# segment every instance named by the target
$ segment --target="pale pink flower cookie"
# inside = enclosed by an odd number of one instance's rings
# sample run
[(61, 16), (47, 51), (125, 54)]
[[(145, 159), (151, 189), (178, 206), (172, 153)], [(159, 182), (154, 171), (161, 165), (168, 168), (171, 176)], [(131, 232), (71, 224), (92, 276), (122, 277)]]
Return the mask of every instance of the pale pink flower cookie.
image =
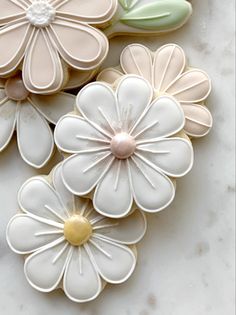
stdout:
[(108, 41), (106, 36), (98, 29), (93, 26), (95, 25), (100, 27), (109, 22), (112, 17), (115, 13), (117, 8), (117, 0), (99, 0), (99, 6), (96, 0), (66, 0), (1, 0), (0, 9), (0, 25), (4, 26), (0, 30), (0, 76), (6, 76), (10, 75), (18, 68), (22, 65), (23, 78), (25, 85), (29, 91), (42, 94), (54, 92), (60, 90), (65, 82), (65, 68), (69, 68), (83, 71), (97, 68), (105, 58), (108, 52)]
[(106, 83), (98, 82), (92, 83), (83, 88), (77, 96), (76, 111), (61, 118), (55, 129), (55, 142), (61, 151), (72, 156), (65, 159), (62, 165), (62, 176), (67, 187), (73, 194), (81, 196), (89, 195), (93, 200), (94, 207), (99, 213), (108, 217), (119, 218), (128, 215), (136, 207), (148, 212), (157, 212), (167, 207), (173, 200), (175, 193), (175, 188), (172, 178), (182, 177), (189, 172), (193, 164), (193, 151), (191, 143), (188, 139), (184, 139), (175, 134), (182, 130), (185, 122), (184, 113), (178, 101), (169, 96), (153, 97), (153, 90), (149, 82), (143, 78), (134, 75), (122, 77), (117, 87), (113, 88)]
[(149, 81), (156, 96), (167, 95), (174, 97), (181, 105), (185, 115), (185, 125), (184, 129), (187, 134), (192, 137), (201, 137), (207, 135), (211, 129), (213, 122), (212, 116), (210, 112), (204, 104), (211, 91), (211, 81), (209, 77), (204, 71), (197, 69), (188, 67), (185, 54), (181, 47), (175, 44), (168, 44), (161, 47), (154, 53), (144, 46), (139, 44), (131, 44), (124, 49), (120, 58), (120, 65), (121, 69), (106, 69), (100, 73), (97, 79), (105, 82), (112, 83), (120, 78), (123, 74), (135, 74), (143, 77)]
[(54, 143), (53, 134), (49, 124), (56, 124), (60, 117), (73, 110), (75, 100), (75, 96), (68, 93), (60, 92), (46, 96), (34, 94), (28, 91), (23, 82), (20, 71), (18, 74), (7, 79), (0, 79), (0, 153), (8, 146), (15, 130), (17, 133), (17, 140), (18, 146), (22, 159), (31, 166), (37, 168), (41, 168), (48, 162), (52, 155), (54, 150)]
[(137, 209), (129, 217), (117, 220), (109, 219), (99, 214), (94, 210), (91, 200), (74, 196), (66, 188), (62, 180), (60, 163), (49, 177), (41, 176), (30, 179), (20, 189), (18, 197), (20, 212), (11, 219), (8, 225), (6, 235), (9, 246), (15, 252), (22, 255), (27, 255), (24, 266), (25, 276), (32, 287), (41, 292), (50, 292), (58, 288), (63, 289), (68, 298), (75, 302), (81, 303), (93, 300), (99, 295), (107, 283), (118, 284), (125, 282), (133, 273), (136, 263), (136, 249), (134, 245), (140, 241), (146, 232), (146, 222), (145, 215)]

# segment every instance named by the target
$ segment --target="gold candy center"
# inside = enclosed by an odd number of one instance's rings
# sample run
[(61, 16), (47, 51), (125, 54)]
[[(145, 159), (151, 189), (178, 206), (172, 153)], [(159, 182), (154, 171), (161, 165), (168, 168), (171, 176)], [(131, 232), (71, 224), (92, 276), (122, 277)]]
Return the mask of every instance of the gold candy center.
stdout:
[(66, 239), (71, 245), (75, 246), (79, 246), (87, 242), (90, 237), (91, 237), (92, 233), (92, 227), (90, 223), (85, 217), (78, 215), (74, 215), (65, 222), (64, 229), (64, 235)]

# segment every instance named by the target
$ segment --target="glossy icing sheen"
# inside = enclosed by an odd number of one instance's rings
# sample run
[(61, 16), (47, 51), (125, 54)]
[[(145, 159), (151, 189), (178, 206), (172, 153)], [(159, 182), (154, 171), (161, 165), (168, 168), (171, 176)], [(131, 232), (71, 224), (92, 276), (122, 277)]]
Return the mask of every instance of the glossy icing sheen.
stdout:
[(173, 200), (175, 193), (174, 185), (170, 177), (181, 177), (191, 170), (193, 162), (193, 151), (190, 141), (177, 137), (170, 137), (181, 131), (184, 125), (184, 114), (182, 108), (174, 98), (163, 96), (153, 100), (153, 93), (151, 85), (143, 78), (136, 76), (127, 76), (122, 78), (115, 92), (107, 84), (98, 82), (92, 83), (83, 88), (77, 96), (77, 109), (82, 116), (74, 114), (62, 117), (55, 128), (55, 140), (59, 150), (73, 155), (63, 161), (62, 172), (63, 180), (70, 191), (77, 195), (83, 196), (88, 194), (94, 190), (93, 203), (96, 210), (103, 215), (114, 218), (124, 217), (132, 211), (133, 201), (141, 209), (148, 212), (157, 212), (168, 206)]
[(63, 183), (61, 173), (61, 164), (54, 169), (50, 178), (36, 177), (27, 181), (20, 190), (18, 198), (21, 213), (14, 216), (9, 222), (6, 234), (8, 243), (11, 249), (18, 254), (27, 255), (24, 268), (26, 277), (29, 283), (36, 289), (43, 292), (50, 292), (59, 287), (63, 289), (68, 298), (76, 302), (87, 302), (96, 298), (101, 292), (107, 282), (115, 284), (121, 283), (127, 280), (133, 272), (136, 264), (136, 256), (129, 246), (135, 244), (141, 240), (146, 230), (146, 220), (144, 214), (137, 210), (128, 217), (120, 220), (112, 220), (98, 214), (94, 211), (91, 200), (74, 196), (68, 191)]
[(6, 148), (10, 141), (15, 130), (17, 131), (17, 142), (21, 156), (31, 167), (39, 168), (43, 167), (51, 157), (54, 149), (54, 141), (52, 131), (49, 125), (50, 123), (55, 124), (61, 116), (73, 110), (75, 99), (73, 95), (61, 92), (51, 95), (43, 96), (30, 93), (25, 86), (20, 73), (6, 80), (1, 78), (0, 85), (0, 152)]
[[(122, 69), (125, 74), (136, 74), (141, 76), (148, 80), (152, 86), (156, 96), (163, 95), (169, 95), (175, 98), (181, 105), (184, 112), (186, 121), (184, 129), (187, 134), (192, 137), (202, 137), (209, 133), (213, 123), (213, 120), (210, 112), (202, 103), (209, 96), (211, 89), (211, 82), (209, 77), (204, 71), (196, 69), (187, 69), (185, 53), (180, 47), (174, 44), (170, 44), (163, 46), (154, 53), (144, 46), (137, 44), (133, 44), (126, 47), (122, 52), (120, 60)], [(98, 76), (98, 80), (102, 80), (111, 84), (124, 74), (114, 69), (106, 69)]]
[(91, 25), (101, 26), (109, 21), (115, 13), (117, 9), (117, 0), (99, 0), (99, 7), (96, 0), (70, 0), (66, 1), (62, 0), (55, 1), (43, 0), (21, 1), (1, 0), (0, 11), (0, 25), (4, 25), (0, 30), (0, 76), (7, 76), (15, 71), (22, 63), (24, 82), (28, 90), (33, 92), (42, 94), (55, 92), (62, 88), (65, 84), (65, 65), (76, 70), (91, 70), (97, 68), (106, 57), (108, 50), (108, 41), (106, 37), (102, 32)]

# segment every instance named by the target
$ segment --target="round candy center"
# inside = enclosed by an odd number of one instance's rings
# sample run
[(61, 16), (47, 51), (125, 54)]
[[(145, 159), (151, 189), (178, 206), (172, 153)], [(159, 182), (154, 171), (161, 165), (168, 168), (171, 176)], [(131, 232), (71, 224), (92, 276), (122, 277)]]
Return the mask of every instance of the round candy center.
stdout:
[(66, 239), (71, 245), (75, 246), (79, 246), (87, 242), (90, 237), (92, 234), (92, 227), (90, 223), (85, 217), (78, 215), (74, 215), (65, 222), (64, 229), (64, 235)]
[(25, 100), (28, 96), (29, 95), (29, 91), (27, 90), (21, 77), (22, 76), (14, 76), (16, 77), (9, 78), (6, 83), (5, 86), (5, 92), (8, 98), (15, 101), (21, 101)]
[(136, 147), (136, 143), (134, 138), (128, 134), (123, 132), (114, 136), (111, 142), (111, 150), (114, 156), (119, 159), (126, 159), (130, 157), (134, 152)]
[(45, 27), (49, 25), (55, 18), (55, 16), (56, 12), (52, 5), (47, 1), (49, 0), (36, 0), (31, 4), (27, 10), (26, 15), (26, 16), (31, 24), (37, 27)]

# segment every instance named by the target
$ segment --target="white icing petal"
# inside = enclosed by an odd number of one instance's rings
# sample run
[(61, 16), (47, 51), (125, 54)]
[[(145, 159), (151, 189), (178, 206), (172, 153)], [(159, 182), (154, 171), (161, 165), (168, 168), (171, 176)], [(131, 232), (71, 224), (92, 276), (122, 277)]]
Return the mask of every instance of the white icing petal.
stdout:
[[(85, 24), (81, 23), (73, 23), (65, 20), (57, 19), (51, 25), (50, 31), (50, 35), (53, 41), (55, 41), (58, 50), (63, 59), (72, 67), (81, 70), (88, 70), (96, 68), (105, 58), (108, 52), (108, 41), (104, 34), (97, 29)], [(86, 45), (81, 44), (86, 42)]]
[(98, 76), (97, 77), (97, 81), (102, 81), (112, 85), (119, 79), (123, 76), (123, 73), (114, 68), (107, 68), (100, 72)]
[(9, 245), (13, 251), (19, 254), (28, 254), (34, 251), (39, 249), (41, 247), (54, 241), (63, 235), (63, 229), (60, 230), (59, 228), (52, 225), (41, 222), (37, 219), (25, 214), (20, 214), (13, 217), (10, 221), (8, 225), (6, 234), (7, 236), (7, 240)]
[(127, 131), (133, 126), (145, 109), (148, 106), (152, 99), (153, 93), (151, 85), (147, 81), (140, 77), (134, 76), (127, 76), (122, 79), (119, 84), (117, 88), (117, 96), (120, 115), (121, 120), (122, 124), (122, 129)]
[(99, 239), (94, 237), (92, 237), (90, 241), (89, 249), (91, 250), (93, 256), (98, 270), (102, 278), (109, 283), (122, 283), (126, 281), (130, 277), (134, 270), (136, 263), (136, 259), (134, 254), (131, 249), (126, 246), (119, 245), (114, 242), (103, 239)]
[(178, 101), (182, 103), (186, 103), (199, 102), (207, 98), (211, 90), (211, 82), (208, 75), (203, 71), (197, 69), (195, 70), (190, 70), (184, 73), (172, 84), (167, 88), (166, 92), (170, 94), (175, 97)]
[(24, 10), (21, 5), (18, 4), (8, 0), (1, 0), (0, 20), (0, 25), (3, 25), (16, 20), (21, 17), (24, 13)]
[(77, 195), (85, 195), (89, 193), (96, 185), (99, 180), (103, 175), (110, 167), (111, 163), (114, 159), (109, 152), (98, 152), (94, 153), (85, 153), (87, 154), (74, 155), (67, 159), (63, 163), (63, 169), (62, 173), (63, 175), (63, 179), (68, 189), (73, 193)]
[(153, 102), (142, 116), (141, 116), (139, 121), (135, 128), (132, 131), (132, 135), (135, 136), (137, 141), (143, 140), (148, 142), (148, 139), (152, 139), (162, 137), (166, 137), (174, 134), (181, 130), (184, 126), (185, 120), (183, 111), (181, 107), (178, 102), (174, 99), (167, 96), (162, 96), (153, 101)]
[(182, 73), (184, 69), (186, 64), (186, 60), (184, 52), (181, 47), (174, 44), (170, 44), (163, 46), (155, 53), (153, 70), (154, 74), (153, 81), (154, 86), (157, 91), (163, 91)]
[(211, 114), (209, 110), (204, 106), (196, 104), (182, 104), (182, 107), (184, 111), (185, 117), (186, 120), (184, 129), (186, 133), (190, 136), (197, 137), (201, 137), (207, 135), (210, 131), (213, 125), (213, 119)]
[(29, 42), (32, 31), (31, 26), (26, 23), (20, 23), (10, 26), (2, 27), (0, 30), (0, 52), (1, 50), (0, 59), (0, 75), (6, 75), (10, 73), (17, 68), (23, 57), (25, 52), (26, 47)]
[(112, 15), (115, 13), (117, 6), (117, 0), (99, 0), (99, 6), (96, 0), (86, 0), (86, 4), (83, 0), (71, 0), (66, 2), (62, 0), (62, 5), (58, 5), (57, 13), (58, 15), (79, 21), (91, 24), (98, 24), (103, 23), (111, 19)]
[[(59, 56), (56, 50), (52, 44), (47, 34), (43, 29), (38, 29), (35, 34), (32, 42), (29, 48), (26, 53), (23, 66), (23, 74), (24, 82), (28, 90), (34, 93), (50, 93), (58, 91), (61, 87), (63, 83), (63, 76), (64, 74)], [(47, 69), (47, 71), (44, 70)]]
[(193, 163), (193, 149), (190, 141), (180, 138), (171, 138), (167, 139), (161, 139), (155, 142), (149, 144), (139, 145), (138, 150), (140, 155), (151, 162), (166, 174), (172, 177), (180, 177), (185, 175), (189, 172), (192, 167)]
[(4, 103), (0, 102), (0, 148), (0, 152), (7, 146), (11, 139), (14, 131), (15, 130), (16, 118), (16, 111), (17, 107), (15, 102), (10, 100), (6, 100)]
[(38, 217), (62, 224), (68, 218), (68, 214), (58, 194), (50, 185), (46, 180), (41, 177), (37, 177), (29, 180), (23, 185), (19, 192), (18, 201), (21, 207), (24, 212), (32, 214)]
[(114, 135), (114, 128), (116, 128), (117, 123), (119, 119), (117, 109), (117, 102), (113, 90), (108, 86), (102, 83), (98, 82), (93, 83), (89, 84), (82, 89), (79, 93), (76, 100), (77, 108), (82, 115), (91, 122), (95, 124), (97, 128), (102, 129), (110, 135)]
[(55, 132), (55, 141), (59, 149), (65, 152), (72, 153), (77, 153), (83, 151), (94, 151), (101, 150), (105, 148), (109, 149), (110, 142), (108, 138), (104, 136), (97, 130), (87, 122), (84, 118), (74, 115), (68, 115), (63, 117), (62, 117), (56, 127)]
[(101, 280), (96, 270), (94, 265), (88, 255), (88, 254), (83, 247), (75, 248), (74, 246), (72, 254), (68, 263), (65, 271), (63, 285), (65, 293), (70, 299), (76, 302), (86, 302), (90, 301), (94, 299), (98, 296), (102, 289)]
[(62, 92), (51, 95), (46, 95), (48, 96), (42, 95), (32, 94), (30, 95), (30, 99), (31, 101), (34, 105), (44, 116), (47, 120), (54, 124), (56, 124), (61, 117), (66, 114), (72, 111), (74, 107), (75, 103), (75, 96), (68, 93), (67, 93)]
[(22, 102), (19, 108), (17, 118), (17, 133), (18, 145), (20, 153), (23, 159), (30, 165), (36, 168), (41, 168), (47, 163), (51, 156), (53, 152), (54, 144), (52, 132), (47, 122), (43, 116), (27, 101)]
[(144, 213), (136, 209), (136, 211), (124, 218), (118, 220), (106, 218), (102, 221), (93, 226), (94, 232), (101, 237), (110, 239), (116, 242), (123, 244), (134, 244), (140, 241), (143, 237), (146, 231), (147, 225), (146, 218)]
[(165, 208), (173, 201), (175, 194), (175, 190), (174, 186), (172, 182), (168, 177), (146, 163), (145, 163), (136, 156), (130, 163), (130, 179), (132, 183), (133, 192), (135, 201), (138, 207), (143, 210), (149, 212), (157, 212)]
[(97, 185), (94, 197), (94, 206), (97, 211), (105, 216), (116, 218), (126, 216), (130, 211), (132, 206), (133, 200), (131, 192), (129, 180), (127, 170), (127, 166), (126, 161), (116, 160), (112, 166), (106, 174)]
[(47, 246), (36, 252), (27, 258), (25, 262), (25, 274), (28, 281), (34, 288), (40, 291), (45, 292), (50, 292), (56, 289), (63, 275), (67, 262), (67, 258), (69, 253), (70, 247), (68, 243), (64, 241), (59, 243), (59, 245), (57, 240), (55, 243)]
[(152, 69), (153, 71), (152, 62), (152, 56), (149, 49), (142, 45), (138, 44), (131, 44), (133, 45), (128, 45), (123, 51), (120, 58), (121, 67), (126, 74), (134, 74), (139, 75), (145, 78), (146, 79), (152, 84)]

